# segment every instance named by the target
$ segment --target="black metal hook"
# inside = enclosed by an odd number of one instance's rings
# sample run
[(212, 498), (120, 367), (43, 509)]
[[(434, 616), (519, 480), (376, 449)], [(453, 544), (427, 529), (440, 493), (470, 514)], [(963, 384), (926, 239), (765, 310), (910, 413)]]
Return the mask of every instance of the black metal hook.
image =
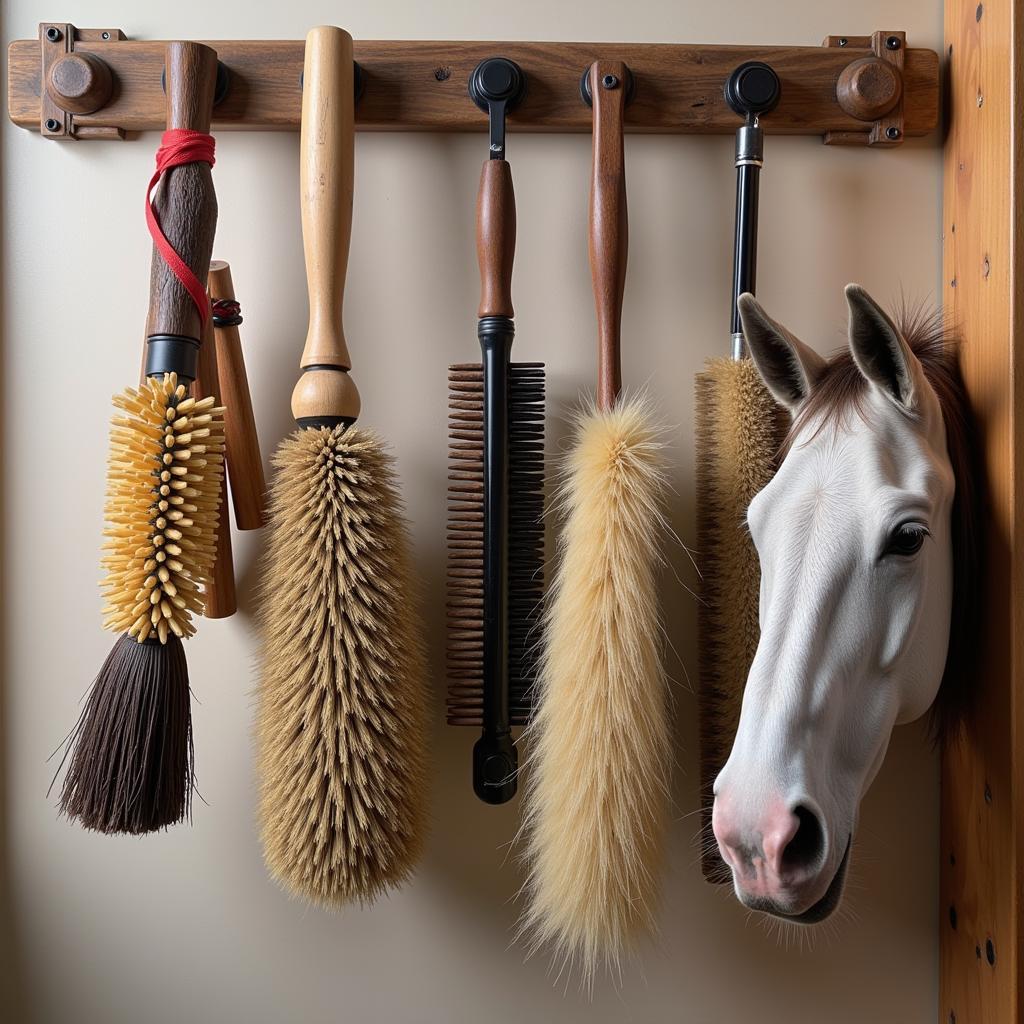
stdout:
[(474, 69), (470, 77), (468, 87), (469, 96), (480, 109), (488, 113), (490, 140), (489, 147), (491, 159), (505, 159), (505, 116), (520, 103), (526, 94), (526, 77), (519, 65), (504, 57), (493, 57), (480, 62)]
[(771, 66), (761, 61), (747, 61), (736, 67), (725, 83), (724, 92), (726, 102), (733, 111), (748, 118), (755, 118), (774, 109), (781, 98), (781, 84), (777, 74)]

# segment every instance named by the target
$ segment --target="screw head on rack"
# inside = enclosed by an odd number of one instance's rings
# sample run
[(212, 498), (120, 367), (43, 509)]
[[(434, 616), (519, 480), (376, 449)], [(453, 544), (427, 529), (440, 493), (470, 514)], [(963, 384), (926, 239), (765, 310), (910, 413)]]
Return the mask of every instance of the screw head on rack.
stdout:
[(47, 40), (51, 42), (58, 42), (62, 37), (62, 32), (54, 26), (50, 26), (45, 33)]
[(45, 119), (44, 126), (47, 132), (57, 132), (61, 127), (59, 122), (53, 118)]
[(888, 36), (885, 42), (886, 48), (893, 51), (900, 49), (901, 45), (901, 39), (897, 36)]
[[(612, 90), (622, 85), (626, 91), (624, 101), (627, 106), (633, 101), (636, 93), (636, 77), (628, 66), (626, 66), (624, 80), (620, 82), (618, 76), (611, 74), (603, 75), (601, 82), (602, 87), (607, 90)], [(580, 81), (580, 95), (584, 103), (589, 107), (593, 106), (590, 85), (590, 76), (591, 66), (584, 69)]]
[(894, 141), (900, 138), (901, 134), (900, 129), (895, 126), (889, 126), (885, 132), (887, 139)]

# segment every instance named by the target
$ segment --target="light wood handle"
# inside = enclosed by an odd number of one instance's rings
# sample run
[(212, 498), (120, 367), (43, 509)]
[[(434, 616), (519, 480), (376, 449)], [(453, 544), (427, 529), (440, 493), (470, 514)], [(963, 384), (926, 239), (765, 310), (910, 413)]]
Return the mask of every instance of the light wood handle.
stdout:
[[(225, 406), (225, 453), (236, 525), (241, 531), (261, 528), (266, 522), (266, 483), (239, 332), (237, 325), (214, 326), (219, 403)], [(215, 259), (210, 266), (208, 284), (211, 300), (234, 300), (235, 296), (229, 263)]]
[[(216, 541), (216, 554), (212, 574), (204, 592), (204, 614), (209, 618), (224, 618), (233, 615), (237, 609), (230, 521), (226, 502), (227, 480), (226, 475), (221, 481), (221, 496)], [(198, 398), (215, 395), (219, 377), (217, 354), (212, 319), (208, 318), (202, 331), (201, 344), (199, 352), (197, 377), (193, 386), (193, 394)]]
[[(622, 312), (628, 251), (628, 226), (625, 178), (623, 125), (629, 72), (623, 62), (598, 61), (590, 68), (590, 87), (593, 111), (593, 154), (590, 208), (589, 255), (596, 309), (599, 347), (598, 356), (597, 405), (607, 411), (613, 407), (622, 386), (620, 349)], [(607, 88), (603, 83), (610, 76), (617, 84)]]
[[(171, 169), (164, 175), (154, 198), (154, 208), (163, 232), (175, 250), (200, 281), (204, 280), (208, 269), (217, 219), (217, 203), (209, 164), (191, 163)], [(216, 84), (217, 54), (210, 47), (194, 42), (172, 42), (167, 45), (165, 58), (167, 127), (209, 132)], [(154, 248), (150, 284), (150, 306), (147, 335), (174, 334), (196, 339), (200, 337), (200, 316), (190, 295)]]
[(352, 365), (343, 331), (343, 299), (351, 235), (354, 170), (354, 75), (352, 36), (340, 28), (325, 26), (312, 29), (306, 39), (304, 63), (300, 155), (301, 218), (309, 301), (309, 327), (300, 365), (306, 370), (293, 392), (292, 409), (295, 418), (338, 416), (354, 419), (359, 413), (359, 394), (347, 374)]
[(477, 200), (477, 251), (481, 283), (479, 316), (514, 316), (511, 294), (511, 283), (516, 240), (516, 213), (514, 192), (510, 166), (504, 159), (489, 159), (483, 164)]

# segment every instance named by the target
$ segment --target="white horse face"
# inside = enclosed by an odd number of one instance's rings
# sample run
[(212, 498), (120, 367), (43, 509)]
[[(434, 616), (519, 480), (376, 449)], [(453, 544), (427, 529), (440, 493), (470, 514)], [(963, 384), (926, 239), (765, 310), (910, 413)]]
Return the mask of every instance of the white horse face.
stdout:
[(760, 641), (746, 687), (737, 735), (728, 761), (716, 780), (713, 824), (721, 855), (732, 871), (736, 896), (747, 906), (805, 924), (825, 919), (840, 902), (861, 799), (882, 763), (893, 725), (922, 716), (936, 697), (946, 660), (953, 585), (951, 522), (954, 481), (939, 402), (918, 361), (891, 321), (859, 287), (846, 288), (850, 311), (850, 353), (864, 380), (862, 402), (845, 410), (809, 403), (828, 376), (828, 364), (766, 315), (750, 295), (740, 300), (744, 332), (752, 357), (771, 393), (796, 416), (806, 413), (778, 473), (750, 505), (748, 521), (761, 564)]

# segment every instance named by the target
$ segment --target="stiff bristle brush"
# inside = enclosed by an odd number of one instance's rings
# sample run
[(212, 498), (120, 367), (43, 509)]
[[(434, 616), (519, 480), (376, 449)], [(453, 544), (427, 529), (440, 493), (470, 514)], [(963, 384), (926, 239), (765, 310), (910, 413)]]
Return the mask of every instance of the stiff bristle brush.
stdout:
[(778, 77), (767, 64), (746, 61), (733, 72), (726, 85), (726, 99), (733, 110), (745, 118), (736, 135), (737, 190), (731, 328), (732, 356), (709, 359), (696, 381), (697, 544), (700, 573), (698, 588), (700, 780), (702, 819), (702, 869), (707, 880), (724, 882), (731, 879), (710, 836), (714, 781), (727, 760), (736, 732), (746, 679), (759, 641), (759, 561), (745, 521), (750, 501), (773, 477), (782, 434), (779, 410), (746, 353), (737, 305), (738, 296), (755, 289), (759, 174), (763, 161), (763, 131), (758, 118), (775, 107), (781, 94)]
[(603, 966), (615, 970), (641, 937), (653, 930), (670, 805), (670, 779), (673, 760), (668, 683), (662, 660), (663, 638), (659, 615), (658, 574), (669, 533), (665, 516), (666, 474), (661, 430), (654, 422), (647, 399), (621, 394), (620, 331), (627, 257), (627, 227), (623, 127), (631, 76), (623, 62), (599, 61), (590, 68), (585, 94), (593, 106), (593, 160), (589, 251), (598, 322), (599, 364), (596, 403), (581, 410), (558, 496), (565, 522), (546, 617), (537, 709), (530, 728), (525, 821), (528, 902), (521, 927), (533, 947), (549, 947), (559, 965), (578, 970), (588, 985)]
[(411, 545), (391, 456), (377, 436), (353, 425), (361, 409), (342, 325), (342, 303), (351, 232), (354, 165), (354, 80), (352, 36), (336, 27), (319, 27), (307, 35), (303, 79), (300, 186), (303, 236), (310, 309), (309, 329), (290, 408), (299, 427), (276, 450), (269, 508), (269, 534), (260, 587), (261, 665), (256, 726), (260, 830), (269, 873), (291, 893), (327, 907), (368, 901), (408, 878), (422, 850), (427, 816), (427, 687), (425, 648), (411, 561)]
[(490, 117), (490, 147), (482, 170), (477, 203), (477, 250), (481, 279), (478, 332), (483, 362), (449, 367), (448, 604), (448, 724), (482, 727), (473, 752), (473, 788), (479, 799), (492, 804), (505, 803), (515, 795), (518, 757), (511, 730), (529, 720), (536, 669), (536, 649), (543, 579), (544, 364), (509, 362), (514, 330), (511, 284), (516, 232), (516, 210), (511, 172), (505, 156), (505, 115), (523, 95), (526, 82), (518, 65), (501, 57), (479, 63), (470, 79), (470, 96)]
[(190, 685), (182, 641), (195, 632), (192, 616), (203, 613), (203, 591), (213, 568), (223, 470), (223, 412), (212, 395), (198, 400), (188, 393), (196, 374), (201, 332), (209, 312), (204, 287), (218, 213), (211, 175), (213, 141), (209, 133), (217, 66), (216, 52), (198, 43), (174, 42), (166, 50), (167, 126), (149, 192), (163, 175), (148, 218), (154, 241), (144, 384), (116, 396), (108, 466), (103, 590), (106, 601), (104, 627), (121, 634), (99, 673), (70, 741), (60, 803), (62, 811), (88, 828), (107, 833), (147, 833), (170, 825), (188, 816), (193, 784)]

